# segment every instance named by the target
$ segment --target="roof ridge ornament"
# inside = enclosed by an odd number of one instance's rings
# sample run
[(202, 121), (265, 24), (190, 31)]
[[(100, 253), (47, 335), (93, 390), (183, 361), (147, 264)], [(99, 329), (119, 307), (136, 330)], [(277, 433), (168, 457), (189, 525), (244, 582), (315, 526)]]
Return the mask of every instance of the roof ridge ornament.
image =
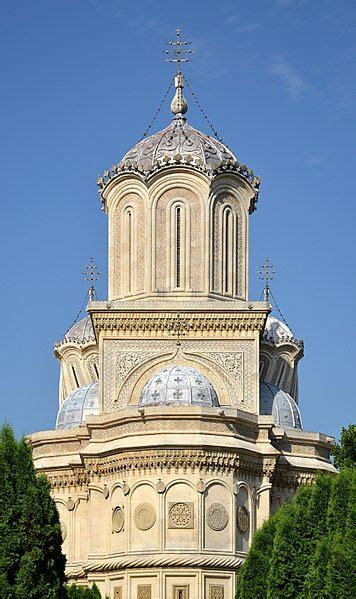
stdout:
[(175, 117), (173, 118), (182, 118), (184, 114), (188, 111), (188, 104), (183, 94), (184, 80), (181, 70), (181, 63), (189, 62), (190, 59), (187, 55), (195, 53), (195, 49), (185, 49), (193, 42), (189, 41), (181, 41), (180, 36), (181, 30), (178, 26), (176, 29), (176, 40), (167, 42), (167, 45), (173, 49), (164, 50), (164, 54), (171, 56), (166, 58), (166, 62), (175, 63), (177, 64), (177, 73), (175, 77), (175, 86), (176, 90), (175, 95), (171, 103), (171, 110)]

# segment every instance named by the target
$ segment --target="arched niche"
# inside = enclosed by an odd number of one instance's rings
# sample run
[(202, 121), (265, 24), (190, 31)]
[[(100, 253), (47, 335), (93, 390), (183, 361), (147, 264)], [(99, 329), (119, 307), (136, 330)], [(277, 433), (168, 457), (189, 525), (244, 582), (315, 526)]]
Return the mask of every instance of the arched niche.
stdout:
[(209, 484), (206, 489), (204, 495), (204, 549), (210, 550), (229, 551), (233, 551), (233, 529), (232, 494), (228, 487), (224, 484), (217, 481)]
[(177, 480), (167, 487), (165, 498), (164, 521), (164, 528), (165, 532), (164, 545), (166, 550), (197, 550), (199, 547), (199, 542), (200, 526), (198, 508), (198, 499), (196, 489), (188, 481)]
[(142, 481), (132, 488), (129, 498), (129, 551), (140, 551), (144, 547), (147, 551), (159, 549), (159, 523), (160, 519), (159, 504), (159, 497), (155, 489), (151, 483)]

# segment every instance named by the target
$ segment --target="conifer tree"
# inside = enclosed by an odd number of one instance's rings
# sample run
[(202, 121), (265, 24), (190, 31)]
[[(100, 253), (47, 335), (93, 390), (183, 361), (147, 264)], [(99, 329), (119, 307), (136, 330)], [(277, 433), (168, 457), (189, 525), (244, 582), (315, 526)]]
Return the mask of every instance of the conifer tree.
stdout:
[(6, 425), (0, 431), (0, 596), (5, 599), (60, 599), (67, 596), (64, 573), (65, 559), (61, 550), (61, 533), (58, 513), (50, 494), (50, 485), (43, 476), (36, 477), (33, 464), (31, 448), (24, 439), (17, 442), (10, 427)]

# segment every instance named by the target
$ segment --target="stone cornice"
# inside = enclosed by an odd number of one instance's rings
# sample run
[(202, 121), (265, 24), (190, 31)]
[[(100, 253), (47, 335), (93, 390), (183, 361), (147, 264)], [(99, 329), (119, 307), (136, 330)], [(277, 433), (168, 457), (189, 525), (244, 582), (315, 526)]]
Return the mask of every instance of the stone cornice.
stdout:
[(97, 310), (89, 308), (91, 314), (93, 325), (96, 335), (101, 331), (108, 332), (117, 332), (130, 335), (135, 334), (143, 335), (148, 334), (161, 334), (165, 336), (176, 337), (178, 329), (187, 336), (196, 336), (196, 334), (212, 335), (224, 333), (230, 334), (243, 331), (262, 332), (268, 311), (240, 311), (230, 310), (208, 311), (204, 313), (200, 311), (178, 311), (173, 308), (169, 311), (147, 310), (134, 311), (108, 310)]

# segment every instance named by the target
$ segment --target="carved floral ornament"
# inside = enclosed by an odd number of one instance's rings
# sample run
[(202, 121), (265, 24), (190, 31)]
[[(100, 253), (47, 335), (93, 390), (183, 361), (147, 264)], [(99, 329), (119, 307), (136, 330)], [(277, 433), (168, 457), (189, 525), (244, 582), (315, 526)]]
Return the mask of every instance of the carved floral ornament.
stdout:
[(169, 528), (194, 528), (193, 514), (193, 510), (194, 504), (191, 502), (176, 502), (169, 504), (169, 512), (168, 516), (169, 524)]

